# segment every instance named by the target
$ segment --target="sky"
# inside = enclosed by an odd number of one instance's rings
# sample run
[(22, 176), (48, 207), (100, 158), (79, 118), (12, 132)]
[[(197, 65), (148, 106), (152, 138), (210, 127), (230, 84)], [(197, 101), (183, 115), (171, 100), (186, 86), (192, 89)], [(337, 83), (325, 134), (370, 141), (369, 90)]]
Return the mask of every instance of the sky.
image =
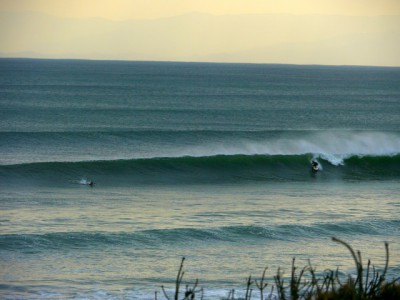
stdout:
[(400, 0), (394, 0), (120, 0), (0, 0), (0, 57), (22, 57), (147, 60), (275, 63), (400, 66), (400, 38)]
[(169, 17), (192, 12), (208, 13), (217, 15), (236, 14), (279, 14), (283, 13), (296, 14), (327, 14), (357, 16), (390, 15), (400, 15), (400, 1), (396, 0), (0, 0), (0, 11), (30, 11), (41, 12), (60, 17), (75, 17), (79, 18), (98, 17), (113, 20), (140, 19), (152, 19), (164, 17)]

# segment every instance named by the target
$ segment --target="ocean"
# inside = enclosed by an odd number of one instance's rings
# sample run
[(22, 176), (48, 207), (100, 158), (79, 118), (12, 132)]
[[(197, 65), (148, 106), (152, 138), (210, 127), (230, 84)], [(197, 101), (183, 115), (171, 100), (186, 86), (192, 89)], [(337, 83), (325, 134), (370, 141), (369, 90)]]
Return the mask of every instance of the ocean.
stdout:
[[(378, 271), (385, 265), (385, 240), (389, 243), (390, 256), (388, 278), (399, 277), (400, 270), (400, 68), (327, 66), (64, 60), (0, 59), (0, 299), (156, 299), (164, 299), (161, 285), (171, 297), (181, 260), (185, 256), (183, 284), (193, 284), (197, 277), (205, 299), (223, 299), (233, 288), (239, 298), (245, 294), (247, 276), (259, 278), (266, 266), (270, 287), (278, 268), (290, 277), (292, 258), (300, 268), (311, 262), (319, 274), (338, 267), (342, 274), (355, 274), (355, 266), (348, 249), (330, 239), (336, 236), (361, 251), (365, 264), (369, 258)], [(312, 173), (310, 163), (313, 158), (319, 162), (320, 170)], [(255, 290), (252, 299), (260, 299)]]

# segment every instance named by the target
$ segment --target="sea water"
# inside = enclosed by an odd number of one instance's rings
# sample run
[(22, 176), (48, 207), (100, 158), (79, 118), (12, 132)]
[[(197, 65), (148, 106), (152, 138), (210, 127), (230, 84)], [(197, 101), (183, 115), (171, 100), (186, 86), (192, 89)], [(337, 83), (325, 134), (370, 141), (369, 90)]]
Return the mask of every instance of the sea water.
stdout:
[[(205, 299), (222, 299), (234, 288), (238, 297), (244, 295), (248, 274), (258, 279), (266, 266), (270, 286), (278, 268), (290, 276), (292, 258), (300, 268), (311, 262), (320, 274), (326, 269), (338, 269), (344, 274), (355, 274), (355, 266), (348, 249), (330, 239), (335, 236), (349, 243), (381, 271), (385, 263), (385, 240), (389, 243), (390, 258), (388, 278), (398, 277), (400, 272), (400, 68), (148, 62), (0, 59), (0, 294), (3, 299), (143, 299), (164, 299), (160, 285), (172, 296), (181, 259), (185, 256), (184, 283), (193, 284), (198, 277)], [(312, 158), (320, 162), (320, 171), (313, 173), (310, 165)], [(253, 300), (260, 296), (254, 290)]]

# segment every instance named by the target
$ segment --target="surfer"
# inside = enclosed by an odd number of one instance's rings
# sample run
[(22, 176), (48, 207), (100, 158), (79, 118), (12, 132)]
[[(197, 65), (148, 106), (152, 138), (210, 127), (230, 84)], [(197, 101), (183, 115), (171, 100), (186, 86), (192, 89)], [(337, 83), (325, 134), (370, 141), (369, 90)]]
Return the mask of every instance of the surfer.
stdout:
[(78, 182), (77, 182), (78, 184), (91, 186), (92, 188), (95, 184), (94, 181), (89, 181), (86, 179), (82, 179)]
[(319, 165), (317, 161), (316, 160), (312, 160), (311, 165), (312, 167), (312, 171), (315, 172), (319, 170)]

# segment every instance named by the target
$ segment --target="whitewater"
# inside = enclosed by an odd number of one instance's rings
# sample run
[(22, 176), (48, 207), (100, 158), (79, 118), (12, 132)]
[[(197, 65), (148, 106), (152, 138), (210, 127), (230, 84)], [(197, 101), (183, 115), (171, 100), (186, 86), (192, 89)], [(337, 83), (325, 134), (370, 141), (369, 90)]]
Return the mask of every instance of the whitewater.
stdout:
[[(207, 299), (223, 299), (234, 288), (238, 297), (244, 297), (246, 278), (250, 273), (257, 278), (268, 265), (271, 283), (279, 266), (289, 276), (292, 257), (301, 268), (310, 260), (320, 274), (326, 269), (340, 269), (342, 275), (354, 272), (354, 263), (347, 249), (331, 241), (332, 236), (345, 240), (362, 253), (365, 262), (369, 257), (378, 270), (382, 270), (385, 256), (384, 241), (390, 242), (389, 278), (398, 277), (400, 270), (400, 189), (400, 68), (233, 64), (130, 62), (66, 60), (0, 59), (0, 299), (147, 299), (162, 298), (161, 285), (171, 294), (181, 258), (185, 256), (185, 283), (193, 283), (197, 277)], [(310, 161), (318, 160), (321, 168), (317, 173), (311, 171)]]

